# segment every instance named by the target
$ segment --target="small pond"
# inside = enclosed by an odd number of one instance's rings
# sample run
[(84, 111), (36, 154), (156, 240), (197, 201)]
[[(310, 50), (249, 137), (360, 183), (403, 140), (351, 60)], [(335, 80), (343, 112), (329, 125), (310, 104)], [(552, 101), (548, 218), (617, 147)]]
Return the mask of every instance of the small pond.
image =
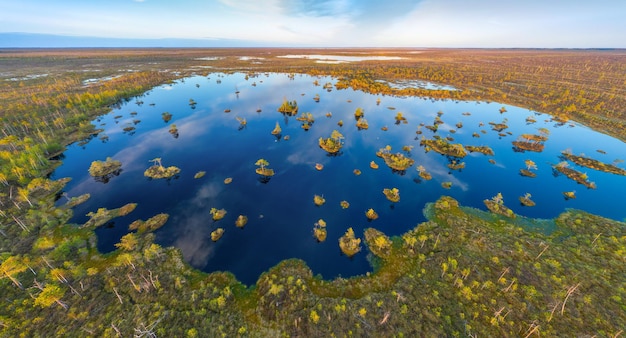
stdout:
[[(371, 270), (367, 247), (351, 258), (342, 255), (337, 240), (350, 226), (361, 239), (364, 228), (373, 227), (390, 235), (400, 235), (425, 220), (422, 209), (442, 195), (450, 195), (464, 205), (486, 210), (483, 200), (491, 198), (501, 192), (506, 206), (523, 217), (553, 218), (568, 208), (575, 208), (619, 220), (626, 218), (623, 195), (626, 177), (581, 167), (570, 162), (570, 168), (585, 172), (598, 188), (590, 189), (553, 170), (552, 166), (562, 161), (561, 151), (569, 149), (575, 154), (584, 154), (607, 163), (626, 158), (626, 147), (623, 142), (576, 124), (554, 122), (549, 116), (513, 106), (481, 102), (461, 102), (371, 95), (359, 91), (334, 89), (335, 78), (282, 74), (216, 74), (206, 77), (196, 76), (158, 87), (117, 107), (93, 123), (105, 132), (87, 143), (70, 145), (64, 154), (63, 165), (55, 171), (54, 178), (73, 177), (65, 191), (70, 197), (90, 193), (92, 198), (75, 208), (74, 223), (81, 224), (87, 220), (86, 214), (101, 207), (116, 208), (131, 202), (139, 203), (136, 210), (96, 230), (100, 251), (111, 251), (134, 220), (148, 218), (162, 212), (170, 214), (169, 221), (155, 233), (158, 244), (179, 247), (189, 264), (204, 271), (231, 271), (244, 283), (253, 284), (262, 272), (286, 258), (302, 258), (314, 272), (328, 279), (363, 274)], [(473, 152), (456, 163), (465, 162), (465, 168), (453, 170), (448, 167), (453, 159), (419, 145), (421, 138), (432, 139), (435, 135), (454, 138), (451, 143), (491, 147), (494, 156)], [(122, 162), (122, 172), (105, 183), (95, 180), (87, 171), (92, 161), (111, 157)], [(406, 172), (393, 172), (375, 152), (388, 145), (416, 161)], [(523, 134), (538, 134), (541, 128), (550, 133), (541, 152), (514, 150), (512, 143)], [(143, 174), (154, 158), (161, 158), (163, 165), (180, 167), (179, 176), (169, 180), (145, 178)], [(318, 138), (328, 138), (334, 129), (344, 135), (344, 146), (338, 155), (330, 156), (318, 146)], [(265, 180), (255, 173), (255, 161), (266, 159), (276, 175)], [(276, 111), (284, 100), (298, 100), (298, 116), (286, 116)], [(319, 244), (313, 236), (313, 226), (320, 219), (327, 221), (327, 239)], [(368, 129), (358, 130), (354, 115), (356, 108), (362, 108), (369, 125)], [(535, 178), (519, 175), (527, 159), (536, 163)], [(399, 188), (400, 202), (392, 203), (381, 192), (386, 188)], [(315, 120), (306, 131), (296, 117), (309, 111)], [(517, 199), (528, 192), (537, 206), (523, 207)], [(228, 212), (222, 220), (212, 221), (211, 208), (224, 209)], [(243, 229), (234, 226), (238, 215), (246, 215), (249, 221)], [(219, 227), (226, 230), (217, 242), (211, 241), (211, 232)], [(432, 177), (431, 181), (421, 179), (416, 166), (423, 166)], [(372, 207), (378, 214), (378, 219), (369, 222), (364, 213)], [(319, 207), (313, 203), (314, 194), (323, 196), (327, 202)], [(282, 129), (281, 138), (271, 134), (277, 122)], [(508, 128), (497, 132), (492, 124), (505, 122)], [(564, 191), (575, 191), (576, 199), (564, 199)], [(438, 132), (428, 130), (439, 114)], [(206, 171), (205, 177), (193, 178), (198, 171)], [(346, 210), (339, 205), (344, 200), (351, 204)], [(165, 112), (172, 114), (169, 122), (162, 119)], [(406, 120), (395, 123), (399, 111)], [(378, 169), (369, 168), (371, 160), (379, 165)], [(443, 182), (452, 182), (449, 189), (442, 187)], [(169, 132), (174, 123), (178, 133)], [(413, 148), (408, 152), (402, 150), (405, 145)], [(247, 120), (243, 127), (237, 118)]]

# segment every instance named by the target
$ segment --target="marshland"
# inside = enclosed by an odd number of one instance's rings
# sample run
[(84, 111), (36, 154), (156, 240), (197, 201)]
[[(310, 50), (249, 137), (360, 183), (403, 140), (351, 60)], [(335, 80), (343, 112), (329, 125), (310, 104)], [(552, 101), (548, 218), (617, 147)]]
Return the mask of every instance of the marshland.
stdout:
[[(626, 321), (624, 314), (624, 224), (622, 159), (626, 157), (623, 111), (624, 87), (617, 78), (625, 73), (617, 51), (531, 51), (533, 63), (515, 51), (471, 50), (434, 50), (415, 53), (405, 50), (345, 50), (345, 56), (373, 56), (377, 59), (347, 59), (342, 63), (318, 63), (316, 58), (278, 57), (304, 54), (316, 56), (322, 51), (265, 49), (182, 50), (4, 50), (0, 53), (2, 80), (2, 196), (2, 286), (6, 304), (2, 312), (3, 334), (82, 331), (97, 336), (126, 332), (155, 321), (185, 323), (204, 318), (197, 331), (265, 335), (360, 334), (507, 335), (618, 334)], [(192, 327), (181, 325), (162, 328), (161, 334), (184, 336)], [(532, 208), (519, 198), (532, 196)], [(133, 320), (115, 315), (131, 311)]]

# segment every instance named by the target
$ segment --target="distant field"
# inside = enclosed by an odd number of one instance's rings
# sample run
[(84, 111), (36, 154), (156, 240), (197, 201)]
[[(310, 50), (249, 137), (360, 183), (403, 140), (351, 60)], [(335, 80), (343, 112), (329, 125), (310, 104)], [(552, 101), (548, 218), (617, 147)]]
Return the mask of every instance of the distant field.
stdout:
[[(241, 48), (235, 49), (0, 49), (0, 100), (24, 100), (13, 90), (18, 84), (32, 92), (37, 93), (41, 83), (53, 79), (58, 80), (70, 76), (80, 81), (154, 70), (171, 79), (194, 73), (202, 74), (212, 71), (238, 70), (253, 72), (277, 71), (282, 72), (301, 72), (331, 74), (349, 78), (357, 89), (368, 91), (373, 89), (359, 84), (359, 78), (392, 80), (397, 79), (418, 79), (455, 87), (464, 91), (452, 99), (479, 99), (514, 104), (557, 116), (562, 120), (572, 119), (624, 140), (626, 139), (626, 113), (623, 108), (626, 104), (626, 50), (516, 50), (471, 49), (312, 49)], [(285, 58), (276, 56), (313, 54), (360, 57), (369, 56), (398, 57), (390, 60), (369, 60), (332, 63), (328, 61), (308, 58)], [(389, 90), (389, 94), (408, 95), (400, 90)]]

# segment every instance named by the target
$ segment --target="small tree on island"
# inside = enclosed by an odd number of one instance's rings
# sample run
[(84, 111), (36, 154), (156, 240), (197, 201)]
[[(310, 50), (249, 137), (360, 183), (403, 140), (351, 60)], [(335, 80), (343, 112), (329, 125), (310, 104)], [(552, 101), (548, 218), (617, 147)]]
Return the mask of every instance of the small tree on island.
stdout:
[(267, 160), (261, 158), (255, 162), (255, 166), (259, 166), (259, 168), (256, 168), (256, 173), (262, 176), (266, 177), (270, 177), (274, 175), (274, 170), (269, 168), (265, 168), (270, 164)]
[(177, 166), (164, 167), (162, 164), (161, 158), (155, 158), (149, 161), (155, 164), (144, 171), (144, 176), (155, 179), (164, 178), (170, 178), (180, 173), (180, 168), (176, 167)]

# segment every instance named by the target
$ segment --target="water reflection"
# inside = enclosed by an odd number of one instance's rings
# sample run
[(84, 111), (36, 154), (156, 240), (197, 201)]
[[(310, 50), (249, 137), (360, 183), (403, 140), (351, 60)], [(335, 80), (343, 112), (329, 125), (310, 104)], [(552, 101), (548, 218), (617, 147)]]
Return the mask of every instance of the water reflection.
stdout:
[[(339, 251), (338, 240), (351, 226), (359, 238), (366, 227), (374, 227), (388, 235), (400, 235), (424, 220), (421, 209), (443, 194), (451, 195), (463, 204), (485, 210), (483, 200), (501, 193), (508, 207), (522, 216), (553, 218), (566, 208), (572, 207), (620, 220), (626, 217), (621, 200), (625, 177), (584, 169), (598, 188), (589, 190), (564, 176), (552, 177), (552, 165), (560, 162), (561, 151), (571, 148), (575, 154), (586, 153), (608, 163), (617, 158), (626, 158), (626, 148), (622, 142), (577, 125), (573, 128), (555, 126), (548, 116), (506, 105), (507, 112), (500, 113), (501, 104), (492, 104), (375, 96), (351, 90), (328, 90), (314, 84), (336, 83), (333, 78), (278, 74), (249, 76), (237, 73), (188, 78), (184, 81), (159, 87), (99, 118), (108, 139), (106, 143), (95, 140), (82, 146), (72, 145), (64, 154), (64, 164), (55, 171), (54, 178), (73, 177), (65, 191), (69, 197), (90, 193), (91, 200), (75, 208), (74, 223), (86, 222), (85, 214), (100, 207), (116, 208), (132, 201), (139, 205), (130, 215), (115, 220), (115, 227), (97, 229), (99, 250), (109, 251), (128, 230), (128, 225), (135, 219), (146, 219), (162, 212), (170, 214), (170, 220), (156, 234), (158, 244), (178, 246), (189, 263), (205, 271), (229, 270), (245, 283), (252, 284), (262, 272), (287, 257), (304, 259), (315, 273), (327, 278), (360, 274), (371, 271), (366, 249), (349, 259)], [(451, 170), (449, 157), (419, 147), (421, 137), (431, 139), (436, 136), (454, 138), (453, 143), (492, 147), (494, 156), (471, 152), (462, 161), (467, 165), (461, 170)], [(407, 146), (415, 163), (402, 175), (393, 172), (375, 153), (388, 145), (396, 152)], [(111, 157), (122, 162), (122, 171), (104, 184), (95, 181), (87, 173), (90, 162)], [(549, 128), (550, 136), (541, 152), (514, 152), (512, 142), (524, 134), (537, 134), (540, 128)], [(180, 178), (171, 181), (149, 180), (142, 175), (153, 158), (162, 158), (164, 163), (181, 168)], [(306, 132), (294, 117), (281, 115), (276, 110), (284, 100), (298, 100), (299, 114), (310, 112), (315, 121)], [(336, 128), (344, 137), (340, 156), (330, 156), (318, 146), (318, 138), (327, 138)], [(261, 158), (267, 160), (276, 174), (269, 179), (257, 175), (255, 163)], [(327, 239), (319, 244), (313, 236), (312, 227), (320, 218), (326, 221)], [(505, 117), (511, 137), (501, 137), (486, 124), (491, 121), (501, 122)], [(529, 158), (537, 164), (536, 178), (522, 177), (519, 172)], [(391, 205), (381, 191), (390, 187), (399, 188), (402, 199)], [(369, 125), (367, 130), (358, 130), (354, 116), (356, 108), (362, 108)], [(516, 200), (526, 193), (531, 193), (536, 206), (523, 208)], [(214, 223), (210, 214), (210, 208), (227, 210), (225, 218)], [(132, 137), (123, 134), (122, 126), (140, 118)], [(219, 227), (226, 230), (219, 242), (211, 242), (210, 233)], [(248, 222), (243, 230), (234, 226), (238, 215), (247, 215)], [(432, 176), (431, 180), (422, 179), (416, 169), (422, 165)], [(364, 213), (372, 207), (379, 218), (369, 223)], [(438, 115), (441, 120), (436, 132), (418, 126), (430, 126)], [(318, 207), (312, 202), (315, 194), (324, 196), (326, 203)], [(563, 191), (576, 191), (576, 199), (564, 200)], [(281, 139), (271, 134), (277, 122), (281, 126)], [(408, 123), (394, 124), (399, 111)], [(175, 123), (179, 138), (173, 138), (170, 130)], [(163, 122), (163, 112), (171, 113), (171, 121)], [(377, 171), (370, 168), (371, 160), (381, 165)], [(193, 178), (198, 171), (206, 171), (205, 177)], [(533, 116), (537, 122), (527, 124), (527, 116)], [(453, 183), (449, 190), (442, 187), (443, 182)], [(133, 102), (145, 100), (149, 104), (138, 106)], [(227, 177), (233, 177), (232, 184), (223, 184)], [(349, 208), (341, 208), (341, 201), (349, 202)], [(315, 169), (316, 163), (323, 164), (323, 170)], [(599, 143), (604, 153), (596, 152)]]

